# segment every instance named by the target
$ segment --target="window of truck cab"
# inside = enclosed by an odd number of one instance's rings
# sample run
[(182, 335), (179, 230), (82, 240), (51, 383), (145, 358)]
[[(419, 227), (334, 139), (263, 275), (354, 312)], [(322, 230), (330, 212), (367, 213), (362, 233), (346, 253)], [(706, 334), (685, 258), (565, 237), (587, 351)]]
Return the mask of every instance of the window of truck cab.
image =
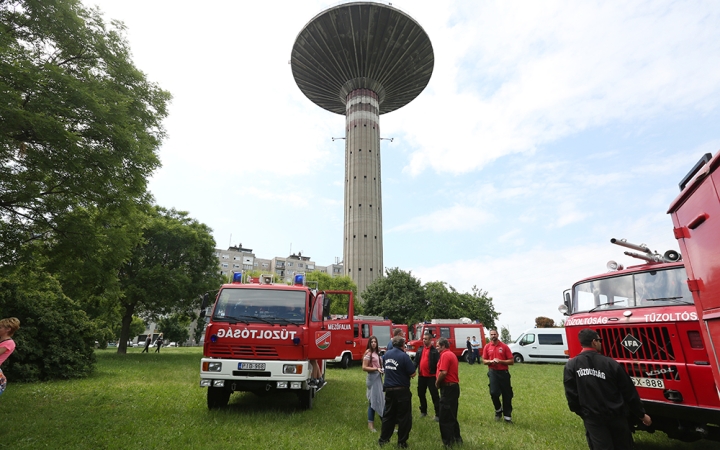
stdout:
[(618, 276), (586, 281), (573, 286), (573, 298), (572, 313), (616, 309), (622, 309), (657, 306), (669, 306), (694, 303), (686, 282), (687, 276), (683, 266), (659, 270), (648, 270), (640, 272), (623, 274)]
[(305, 323), (305, 292), (299, 291), (264, 289), (249, 289), (227, 288), (221, 291), (214, 311), (213, 320), (218, 321), (226, 321), (256, 323), (277, 323), (281, 324), (294, 323)]

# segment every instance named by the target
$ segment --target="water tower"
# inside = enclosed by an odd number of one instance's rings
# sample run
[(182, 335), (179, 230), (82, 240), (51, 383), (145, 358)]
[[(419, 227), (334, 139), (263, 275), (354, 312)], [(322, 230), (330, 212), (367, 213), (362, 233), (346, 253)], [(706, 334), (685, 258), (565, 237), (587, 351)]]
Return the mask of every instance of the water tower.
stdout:
[(299, 33), (292, 49), (291, 66), (294, 78), (301, 91), (313, 102), (324, 109), (346, 116), (344, 198), (344, 238), (343, 253), (345, 274), (350, 276), (358, 286), (358, 293), (362, 293), (374, 279), (383, 275), (383, 255), (380, 132), (379, 115), (397, 110), (417, 97), (428, 84), (434, 65), (434, 55), (429, 37), (420, 25), (408, 15), (392, 6), (368, 2), (352, 2), (330, 8), (317, 15)]

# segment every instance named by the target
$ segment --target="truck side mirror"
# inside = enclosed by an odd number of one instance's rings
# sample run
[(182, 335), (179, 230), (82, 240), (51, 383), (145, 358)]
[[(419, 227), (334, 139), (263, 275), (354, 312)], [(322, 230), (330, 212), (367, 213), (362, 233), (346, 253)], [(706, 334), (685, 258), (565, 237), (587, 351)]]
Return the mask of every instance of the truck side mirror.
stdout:
[(329, 317), (330, 315), (330, 299), (327, 295), (323, 295), (323, 316), (325, 317)]
[(201, 304), (199, 318), (204, 318), (206, 315), (206, 310), (209, 298), (209, 293), (204, 293), (206, 294), (200, 296)]

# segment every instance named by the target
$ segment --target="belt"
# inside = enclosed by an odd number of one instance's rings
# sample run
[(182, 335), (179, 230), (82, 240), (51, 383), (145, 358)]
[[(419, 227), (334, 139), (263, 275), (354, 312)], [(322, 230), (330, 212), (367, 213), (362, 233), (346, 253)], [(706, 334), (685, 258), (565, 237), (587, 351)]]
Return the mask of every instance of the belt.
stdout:
[(395, 387), (389, 387), (385, 388), (385, 391), (395, 391), (409, 389), (409, 387), (403, 386), (399, 386)]
[(458, 383), (454, 382), (447, 382), (443, 383), (444, 388), (445, 387), (449, 386), (458, 385)]

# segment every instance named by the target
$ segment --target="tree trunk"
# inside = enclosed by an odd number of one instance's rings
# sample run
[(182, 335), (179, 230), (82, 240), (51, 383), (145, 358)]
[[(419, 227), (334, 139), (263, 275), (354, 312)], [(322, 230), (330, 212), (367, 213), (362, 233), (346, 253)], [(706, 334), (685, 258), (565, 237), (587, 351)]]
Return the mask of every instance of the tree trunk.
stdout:
[(123, 305), (125, 310), (121, 323), (120, 340), (117, 353), (120, 354), (127, 354), (127, 343), (130, 337), (130, 327), (135, 307), (135, 303)]

